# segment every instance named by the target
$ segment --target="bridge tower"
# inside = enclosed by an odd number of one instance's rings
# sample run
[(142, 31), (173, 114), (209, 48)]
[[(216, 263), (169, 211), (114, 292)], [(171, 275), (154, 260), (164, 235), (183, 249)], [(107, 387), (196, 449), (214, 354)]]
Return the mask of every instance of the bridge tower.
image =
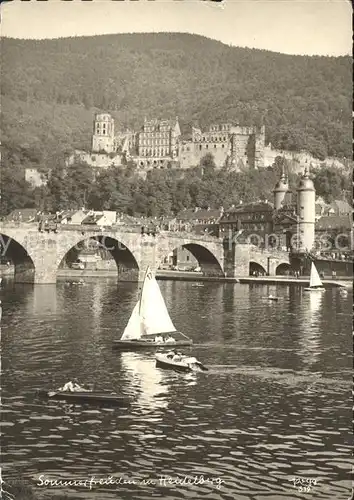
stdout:
[(273, 190), (274, 196), (274, 206), (275, 210), (277, 210), (281, 209), (283, 203), (287, 192), (289, 191), (289, 187), (287, 179), (283, 167), (282, 172), (282, 174), (280, 180), (276, 183), (274, 191)]
[(297, 187), (297, 208), (299, 232), (299, 238), (300, 242), (299, 249), (301, 251), (311, 250), (313, 246), (315, 239), (315, 189), (312, 181), (309, 176), (309, 173), (307, 167)]

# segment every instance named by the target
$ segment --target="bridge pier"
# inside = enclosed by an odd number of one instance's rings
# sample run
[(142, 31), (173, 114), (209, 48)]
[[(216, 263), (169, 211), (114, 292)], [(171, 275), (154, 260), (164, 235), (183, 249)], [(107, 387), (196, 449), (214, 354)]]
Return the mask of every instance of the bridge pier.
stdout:
[(21, 241), (21, 245), (25, 252), (25, 254), (15, 260), (15, 282), (41, 284), (56, 284), (58, 264), (58, 244), (57, 235), (40, 233), (35, 229), (31, 229), (26, 231)]
[(140, 256), (139, 267), (139, 272), (138, 281), (143, 282), (145, 274), (147, 267), (150, 267), (151, 271), (155, 274), (158, 266), (158, 262), (157, 243), (156, 237), (146, 235), (142, 236)]
[(233, 241), (227, 240), (224, 243), (224, 269), (225, 277), (249, 276), (250, 251), (249, 245), (237, 243)]
[(267, 260), (267, 272), (268, 276), (275, 276), (276, 274), (276, 269), (278, 265), (279, 261), (278, 259), (272, 257), (268, 257)]

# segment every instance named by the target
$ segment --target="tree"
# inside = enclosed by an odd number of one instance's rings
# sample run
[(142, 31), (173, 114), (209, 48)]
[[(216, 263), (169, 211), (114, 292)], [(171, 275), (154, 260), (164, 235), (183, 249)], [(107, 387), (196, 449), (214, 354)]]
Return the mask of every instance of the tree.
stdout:
[(325, 201), (329, 203), (337, 199), (342, 199), (343, 195), (343, 192), (351, 192), (351, 179), (349, 175), (345, 174), (336, 168), (331, 166), (332, 167), (322, 167), (316, 170), (314, 180), (314, 186), (316, 190), (316, 194), (323, 197)]
[(205, 177), (211, 177), (215, 174), (216, 166), (212, 153), (207, 153), (200, 161), (200, 165), (202, 169), (202, 175)]

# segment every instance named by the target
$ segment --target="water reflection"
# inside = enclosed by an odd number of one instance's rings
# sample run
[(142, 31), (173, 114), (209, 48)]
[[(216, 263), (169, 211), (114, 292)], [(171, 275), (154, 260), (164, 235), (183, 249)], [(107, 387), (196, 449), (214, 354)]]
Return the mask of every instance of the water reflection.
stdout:
[(56, 285), (35, 285), (33, 288), (33, 297), (30, 293), (27, 297), (27, 309), (30, 315), (45, 316), (50, 315), (54, 315), (58, 312), (57, 301), (57, 290)]
[(94, 324), (95, 328), (99, 328), (102, 313), (103, 303), (103, 288), (100, 284), (99, 282), (96, 282), (93, 287), (92, 304), (92, 309), (94, 321)]
[(166, 408), (168, 404), (167, 396), (169, 391), (169, 386), (166, 380), (165, 373), (155, 367), (155, 362), (154, 355), (147, 355), (139, 353), (129, 352), (123, 352), (120, 356), (122, 368), (126, 379), (130, 387), (130, 391), (137, 395), (137, 403), (139, 406), (149, 410)]
[(316, 363), (321, 352), (321, 332), (320, 328), (321, 314), (321, 308), (323, 300), (323, 294), (320, 292), (310, 292), (306, 295), (304, 295), (302, 321), (301, 334), (299, 338), (300, 349), (299, 352), (301, 358), (305, 369), (309, 369)]

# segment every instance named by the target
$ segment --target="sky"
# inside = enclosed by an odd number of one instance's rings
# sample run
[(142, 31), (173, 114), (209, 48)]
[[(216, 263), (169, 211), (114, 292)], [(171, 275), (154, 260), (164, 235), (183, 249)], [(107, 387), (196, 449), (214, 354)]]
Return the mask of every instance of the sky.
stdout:
[(352, 4), (346, 0), (227, 0), (222, 4), (198, 0), (149, 0), (130, 1), (96, 0), (89, 2), (74, 0), (69, 2), (61, 0), (37, 1), (24, 2), (20, 0), (15, 0), (11, 2), (1, 3), (1, 36), (36, 39), (116, 33), (149, 32), (184, 32), (198, 34), (235, 46), (256, 48), (291, 54), (324, 55), (334, 56), (352, 54)]

